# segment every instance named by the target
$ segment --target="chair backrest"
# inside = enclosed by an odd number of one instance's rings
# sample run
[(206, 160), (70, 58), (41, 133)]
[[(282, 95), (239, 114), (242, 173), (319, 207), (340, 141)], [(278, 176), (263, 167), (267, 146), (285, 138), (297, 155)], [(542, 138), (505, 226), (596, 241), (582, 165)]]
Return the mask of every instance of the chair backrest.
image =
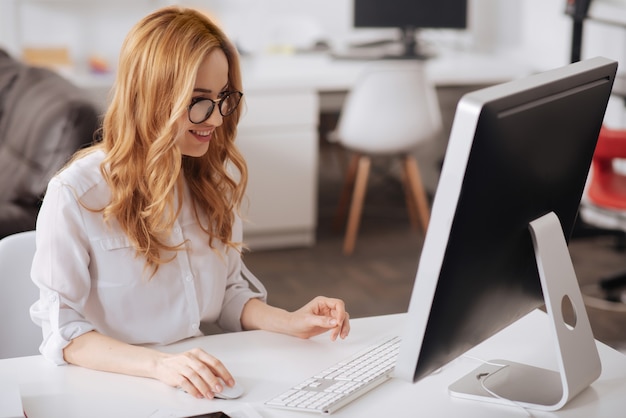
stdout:
[(7, 236), (0, 240), (0, 358), (6, 358), (39, 354), (38, 348), (42, 340), (42, 330), (31, 320), (29, 311), (30, 307), (39, 297), (39, 291), (30, 278), (31, 265), (35, 250), (35, 231), (28, 231)]
[(35, 229), (37, 214), (44, 194), (50, 179), (78, 149), (93, 142), (95, 133), (99, 126), (99, 110), (85, 90), (71, 83), (65, 78), (51, 70), (27, 65), (13, 58), (0, 49), (0, 238), (18, 232)]
[(423, 62), (415, 60), (389, 60), (372, 64), (365, 70), (347, 96), (339, 118), (337, 133), (338, 141), (348, 148), (370, 153), (389, 153), (406, 152), (422, 142), (436, 138), (442, 128), (441, 113), (434, 86), (426, 75)]
[(626, 172), (616, 170), (617, 166), (617, 161), (622, 161), (622, 169), (624, 165), (623, 161), (626, 157), (626, 129), (613, 129), (602, 126), (594, 154), (592, 164), (592, 169), (590, 178), (590, 182), (587, 189), (587, 196), (590, 202), (601, 207), (611, 209), (616, 209), (622, 211), (626, 209)]

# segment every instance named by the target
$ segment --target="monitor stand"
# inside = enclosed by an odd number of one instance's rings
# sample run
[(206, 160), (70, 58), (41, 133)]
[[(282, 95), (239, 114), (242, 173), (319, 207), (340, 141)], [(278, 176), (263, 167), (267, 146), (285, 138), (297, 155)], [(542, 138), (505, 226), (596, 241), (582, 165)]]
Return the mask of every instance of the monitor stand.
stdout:
[(418, 36), (419, 30), (410, 26), (402, 28), (401, 45), (402, 43), (402, 53), (394, 55), (387, 55), (382, 58), (385, 59), (397, 59), (420, 60), (425, 60), (433, 58), (434, 54), (427, 52), (422, 46), (418, 40)]
[[(527, 408), (551, 411), (558, 410), (597, 379), (601, 372), (601, 365), (597, 349), (580, 290), (559, 219), (555, 213), (551, 212), (529, 223), (545, 302), (555, 343), (558, 365), (558, 371), (549, 370), (504, 360), (491, 360), (451, 385), (449, 391), (452, 396), (511, 405), (511, 403)], [(573, 308), (575, 319), (569, 324), (565, 322), (564, 311)]]
[(436, 57), (435, 53), (426, 49), (419, 41), (418, 33), (418, 29), (409, 26), (401, 28), (401, 35), (400, 40), (396, 40), (388, 39), (370, 42), (351, 47), (346, 51), (332, 53), (333, 58), (338, 59), (367, 60), (414, 60), (423, 61)]

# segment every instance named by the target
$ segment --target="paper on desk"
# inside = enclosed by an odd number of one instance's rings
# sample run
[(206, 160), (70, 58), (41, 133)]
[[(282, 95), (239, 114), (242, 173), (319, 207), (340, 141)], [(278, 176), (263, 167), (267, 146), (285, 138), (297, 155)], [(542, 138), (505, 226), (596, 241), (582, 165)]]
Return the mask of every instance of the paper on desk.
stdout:
[(188, 417), (191, 415), (199, 415), (205, 413), (217, 412), (221, 410), (227, 414), (232, 418), (262, 418), (260, 414), (253, 409), (249, 404), (236, 404), (229, 407), (225, 407), (192, 413), (181, 411), (162, 409), (158, 409), (151, 414), (148, 418), (181, 418)]

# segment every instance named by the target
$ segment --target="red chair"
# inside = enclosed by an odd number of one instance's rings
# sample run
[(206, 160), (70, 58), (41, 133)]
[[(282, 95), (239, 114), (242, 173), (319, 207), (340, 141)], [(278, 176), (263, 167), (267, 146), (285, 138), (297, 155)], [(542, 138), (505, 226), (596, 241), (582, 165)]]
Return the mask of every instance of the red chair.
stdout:
[[(609, 210), (626, 210), (626, 130), (620, 130), (603, 127), (600, 132), (592, 164), (591, 181), (588, 186), (587, 196), (591, 204)], [(620, 160), (624, 160), (622, 171), (619, 169)]]
[[(615, 129), (602, 127), (598, 139), (592, 162), (590, 175), (586, 190), (581, 203), (580, 212), (581, 219), (590, 226), (606, 230), (626, 232), (626, 129)], [(626, 271), (613, 276), (601, 279), (599, 283), (600, 287), (608, 293), (615, 293), (615, 299), (620, 300), (626, 295), (624, 288), (626, 287)]]

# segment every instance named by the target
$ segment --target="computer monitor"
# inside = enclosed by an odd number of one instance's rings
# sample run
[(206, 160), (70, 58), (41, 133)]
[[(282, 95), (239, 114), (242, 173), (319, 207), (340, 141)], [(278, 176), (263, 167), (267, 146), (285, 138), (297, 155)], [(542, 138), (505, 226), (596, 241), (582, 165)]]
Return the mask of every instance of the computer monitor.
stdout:
[[(573, 228), (618, 64), (610, 59), (598, 57), (466, 94), (458, 104), (422, 250), (408, 312), (408, 320), (394, 374), (402, 379), (417, 381), (459, 356), (544, 303), (555, 328), (559, 357), (567, 368), (574, 362), (590, 369), (572, 373), (559, 369), (558, 376), (540, 377), (539, 382), (529, 383), (517, 378), (510, 367), (506, 397), (517, 397), (516, 390), (523, 386), (536, 389), (544, 399), (537, 399), (532, 395), (515, 400), (527, 406), (547, 410), (558, 409), (600, 375), (599, 359), (566, 243)], [(474, 398), (476, 394), (498, 401), (484, 390), (481, 372), (476, 372), (467, 379), (481, 386), (464, 393), (454, 383), (450, 390), (455, 394)], [(577, 324), (564, 324), (562, 305), (572, 304)], [(572, 375), (587, 375), (587, 382), (571, 383)], [(560, 387), (563, 379), (569, 388)]]
[(420, 50), (417, 41), (417, 33), (420, 29), (429, 28), (442, 28), (463, 29), (467, 28), (467, 0), (354, 0), (353, 19), (353, 27), (358, 28), (399, 28), (402, 34), (401, 40), (403, 47), (403, 52), (394, 58), (425, 58), (429, 55)]

